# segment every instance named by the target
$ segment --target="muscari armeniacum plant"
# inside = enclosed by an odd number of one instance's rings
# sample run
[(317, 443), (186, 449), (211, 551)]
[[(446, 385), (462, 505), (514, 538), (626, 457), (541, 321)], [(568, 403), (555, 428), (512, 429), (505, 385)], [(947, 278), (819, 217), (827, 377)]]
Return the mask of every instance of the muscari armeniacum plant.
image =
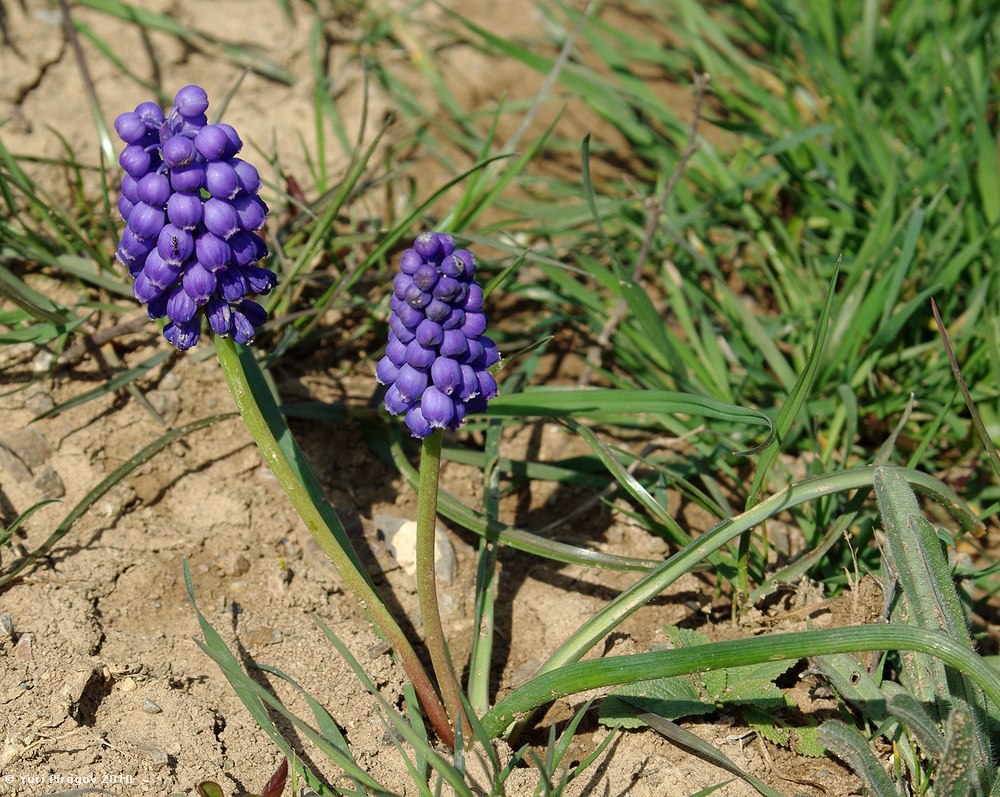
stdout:
[(452, 235), (426, 231), (401, 256), (399, 273), (394, 276), (386, 352), (375, 369), (378, 381), (387, 387), (383, 404), (392, 415), (403, 414), (411, 434), (422, 441), (418, 495), (416, 557), (418, 598), (424, 622), (425, 640), (450, 718), (464, 717), (460, 685), (449, 655), (437, 603), (434, 554), (438, 488), (443, 429), (458, 429), (467, 414), (484, 411), (489, 400), (497, 395), (497, 384), (489, 369), (500, 361), (497, 345), (484, 334), (488, 322), (483, 311), (483, 290), (475, 278), (475, 258), (469, 250), (456, 248)]
[[(274, 272), (257, 264), (269, 253), (261, 235), (268, 209), (258, 195), (262, 183), (257, 168), (237, 156), (243, 144), (236, 130), (228, 124), (207, 122), (208, 96), (202, 87), (190, 84), (177, 92), (173, 106), (166, 115), (156, 103), (146, 102), (117, 117), (114, 127), (125, 144), (118, 161), (124, 171), (118, 208), (126, 224), (115, 255), (134, 280), (133, 293), (146, 307), (151, 319), (166, 319), (162, 334), (180, 351), (198, 343), (205, 325), (212, 331), (219, 361), (243, 420), (292, 503), (370, 619), (397, 654), (437, 735), (451, 745), (455, 736), (437, 692), (414, 649), (372, 583), (285, 424), (256, 360), (246, 348), (268, 316), (262, 306), (248, 297), (267, 293), (278, 283)], [(475, 307), (461, 324), (466, 345), (462, 365), (482, 370), (481, 363), (495, 360), (495, 346), (480, 337), (482, 290), (473, 287), (470, 256), (468, 273), (450, 299), (452, 308), (461, 294), (466, 307)], [(455, 401), (469, 401), (495, 393), (496, 385), (487, 374), (475, 377), (476, 388), (459, 386)], [(434, 421), (444, 417), (432, 399), (422, 404)], [(453, 409), (445, 422), (461, 422)], [(454, 390), (442, 381), (450, 395)]]

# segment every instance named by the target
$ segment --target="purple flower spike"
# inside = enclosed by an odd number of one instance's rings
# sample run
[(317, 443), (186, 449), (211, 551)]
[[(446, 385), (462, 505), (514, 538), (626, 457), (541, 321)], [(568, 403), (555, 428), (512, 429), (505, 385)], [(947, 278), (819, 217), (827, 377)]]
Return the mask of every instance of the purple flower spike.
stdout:
[(256, 265), (269, 254), (264, 239), (255, 233), (266, 223), (267, 206), (257, 195), (262, 183), (254, 166), (236, 157), (244, 142), (229, 124), (207, 124), (208, 95), (203, 88), (192, 84), (179, 90), (168, 114), (152, 102), (143, 103), (115, 119), (115, 128), (125, 145), (118, 160), (124, 171), (118, 208), (126, 225), (115, 255), (134, 279), (133, 292), (146, 306), (151, 319), (167, 317), (164, 337), (179, 349), (188, 349), (199, 341), (203, 315), (215, 335), (231, 336), (237, 343), (248, 344), (268, 318), (264, 308), (247, 297), (269, 293), (278, 282), (273, 272)]
[(469, 412), (483, 412), (489, 399), (497, 394), (496, 381), (487, 369), (500, 359), (496, 344), (484, 335), (487, 317), (482, 312), (483, 290), (474, 279), (475, 261), (469, 250), (457, 249), (451, 235), (427, 231), (420, 235), (401, 256), (400, 269), (393, 282), (393, 294), (390, 300), (389, 339), (384, 356), (376, 367), (376, 379), (387, 388), (384, 401), (386, 409), (393, 415), (405, 414), (405, 423), (414, 437), (424, 438), (436, 429), (458, 429)]

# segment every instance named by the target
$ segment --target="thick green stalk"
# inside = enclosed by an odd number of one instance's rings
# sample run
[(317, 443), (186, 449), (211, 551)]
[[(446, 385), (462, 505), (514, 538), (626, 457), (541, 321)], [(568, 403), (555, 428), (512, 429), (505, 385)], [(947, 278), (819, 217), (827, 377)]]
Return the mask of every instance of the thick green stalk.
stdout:
[(454, 745), (454, 733), (432, 683), (412, 646), (361, 567), (357, 556), (335, 516), (319, 495), (315, 478), (293, 439), (252, 355), (227, 338), (215, 337), (217, 355), (230, 391), (247, 428), (299, 516), (325, 553), (370, 620), (393, 648), (412, 682), (429, 720), (440, 738), (448, 745)]
[(504, 732), (516, 718), (533, 714), (536, 709), (562, 697), (599, 688), (758, 663), (864, 651), (903, 650), (916, 651), (934, 656), (972, 679), (995, 704), (1000, 700), (1000, 674), (977, 654), (941, 633), (909, 626), (870, 625), (778, 634), (685, 647), (678, 649), (576, 662), (534, 677), (502, 700), (482, 718), (482, 726), (491, 739)]
[(423, 439), (419, 474), (416, 549), (416, 574), (418, 598), (423, 620), (425, 641), (449, 717), (464, 718), (461, 691), (449, 653), (441, 620), (437, 597), (435, 563), (435, 542), (438, 487), (442, 442), (442, 430), (437, 429)]

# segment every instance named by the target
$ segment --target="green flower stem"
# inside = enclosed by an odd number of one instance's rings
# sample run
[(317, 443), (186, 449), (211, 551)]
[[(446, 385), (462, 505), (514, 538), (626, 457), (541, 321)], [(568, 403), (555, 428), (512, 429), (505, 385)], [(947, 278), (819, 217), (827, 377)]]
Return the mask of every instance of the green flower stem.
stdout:
[(358, 601), (365, 614), (394, 649), (413, 685), (430, 722), (440, 739), (451, 747), (454, 743), (454, 733), (432, 683), (415, 651), (367, 576), (336, 515), (324, 501), (317, 481), (293, 439), (258, 366), (250, 352), (227, 338), (215, 337), (216, 352), (230, 391), (247, 428), (296, 511)]
[(503, 699), (481, 719), (482, 725), (490, 739), (499, 736), (516, 720), (559, 698), (598, 688), (622, 685), (661, 678), (773, 661), (864, 651), (907, 650), (930, 654), (964, 673), (977, 683), (995, 704), (1000, 700), (1000, 674), (977, 654), (941, 633), (903, 625), (869, 625), (812, 631), (785, 633), (692, 646), (678, 649), (576, 662), (535, 677)]
[(461, 689), (448, 650), (440, 615), (437, 597), (435, 566), (435, 540), (438, 490), (443, 430), (437, 429), (423, 439), (419, 473), (416, 548), (415, 554), (418, 598), (423, 621), (425, 641), (449, 717), (463, 719), (463, 725), (468, 732), (461, 697)]

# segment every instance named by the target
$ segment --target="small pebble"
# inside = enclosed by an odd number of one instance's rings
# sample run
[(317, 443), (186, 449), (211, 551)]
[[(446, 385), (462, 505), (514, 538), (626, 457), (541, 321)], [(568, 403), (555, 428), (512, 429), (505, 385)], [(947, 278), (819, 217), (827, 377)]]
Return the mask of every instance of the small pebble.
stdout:
[(61, 479), (55, 471), (50, 465), (46, 464), (41, 467), (33, 481), (34, 486), (41, 494), (45, 499), (54, 499), (64, 497), (66, 492), (65, 487)]
[(250, 571), (251, 564), (247, 557), (241, 553), (230, 551), (217, 559), (216, 565), (223, 575), (233, 577), (239, 577), (244, 575)]
[(180, 402), (178, 393), (172, 390), (161, 390), (150, 390), (145, 396), (147, 400), (156, 412), (167, 422), (173, 422), (178, 416), (180, 412)]
[(158, 386), (160, 390), (173, 391), (178, 389), (182, 382), (182, 378), (174, 369), (166, 373), (160, 381)]
[(36, 428), (27, 428), (5, 434), (0, 439), (0, 443), (14, 453), (29, 468), (34, 469), (44, 464), (54, 452), (48, 440)]
[(142, 710), (149, 714), (157, 714), (162, 712), (162, 708), (155, 702), (149, 699), (145, 699), (142, 704)]
[(137, 744), (137, 749), (152, 761), (155, 768), (161, 768), (166, 766), (169, 761), (169, 757), (166, 751), (154, 745), (145, 743)]
[(55, 407), (55, 402), (49, 394), (40, 391), (32, 394), (25, 399), (24, 408), (31, 412), (37, 416), (49, 411)]
[(33, 659), (32, 652), (32, 648), (33, 634), (29, 633), (23, 633), (18, 640), (14, 650), (14, 659), (25, 664)]
[(10, 615), (6, 613), (0, 613), (0, 638), (7, 639), (13, 639), (13, 628), (14, 628), (12, 619)]
[(260, 628), (250, 630), (243, 635), (244, 642), (247, 647), (256, 647), (279, 644), (283, 641), (283, 634), (278, 628)]
[(36, 374), (41, 375), (49, 372), (55, 359), (55, 355), (49, 352), (43, 351), (38, 354), (33, 360), (31, 364), (32, 371)]
[[(400, 518), (391, 515), (377, 514), (374, 518), (377, 530), (385, 542), (385, 546), (404, 572), (411, 576), (416, 574), (416, 540), (417, 524), (413, 521)], [(435, 537), (435, 569), (438, 582), (449, 587), (454, 581), (456, 569), (456, 555), (446, 532), (437, 526)]]

